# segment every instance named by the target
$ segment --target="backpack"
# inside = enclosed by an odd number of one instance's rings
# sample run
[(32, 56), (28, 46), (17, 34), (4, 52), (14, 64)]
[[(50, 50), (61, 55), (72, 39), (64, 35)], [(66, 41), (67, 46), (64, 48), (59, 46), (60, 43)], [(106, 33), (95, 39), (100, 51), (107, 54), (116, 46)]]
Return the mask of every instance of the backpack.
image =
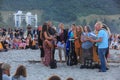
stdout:
[(57, 68), (57, 61), (55, 60), (51, 60), (50, 64), (50, 68), (53, 69)]

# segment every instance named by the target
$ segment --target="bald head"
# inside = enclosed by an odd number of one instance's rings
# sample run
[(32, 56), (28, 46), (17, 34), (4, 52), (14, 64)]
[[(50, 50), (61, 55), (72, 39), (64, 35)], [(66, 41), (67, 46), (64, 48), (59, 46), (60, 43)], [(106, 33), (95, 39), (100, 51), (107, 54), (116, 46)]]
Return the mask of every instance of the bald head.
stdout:
[(103, 26), (102, 21), (101, 23), (100, 21), (96, 23), (95, 26), (95, 30), (99, 31)]

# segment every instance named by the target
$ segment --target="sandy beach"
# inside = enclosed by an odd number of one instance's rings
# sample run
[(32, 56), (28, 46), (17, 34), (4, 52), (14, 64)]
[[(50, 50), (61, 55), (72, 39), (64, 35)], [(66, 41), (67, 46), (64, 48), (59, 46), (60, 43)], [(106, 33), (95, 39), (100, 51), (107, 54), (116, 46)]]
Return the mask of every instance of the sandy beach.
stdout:
[[(109, 63), (110, 67), (110, 69), (106, 72), (98, 72), (98, 69), (80, 69), (80, 64), (72, 66), (67, 66), (66, 63), (59, 63), (58, 61), (57, 66), (57, 68), (55, 69), (50, 69), (49, 67), (45, 67), (42, 63), (39, 62), (40, 58), (40, 50), (34, 50), (29, 49), (25, 50), (10, 50), (7, 52), (0, 52), (0, 62), (5, 62), (10, 64), (11, 66), (11, 76), (13, 75), (15, 71), (18, 66), (18, 65), (22, 64), (26, 66), (27, 70), (27, 80), (47, 80), (48, 78), (49, 77), (55, 74), (56, 75), (60, 76), (62, 80), (66, 80), (66, 78), (71, 77), (75, 80), (120, 80), (120, 63)], [(120, 55), (119, 50), (110, 50), (111, 55), (110, 56), (110, 60), (114, 61), (119, 62), (120, 58), (119, 53)], [(58, 52), (56, 49), (55, 56), (56, 60), (60, 59), (58, 57)], [(33, 63), (35, 62), (34, 61), (39, 61), (37, 62)], [(33, 61), (33, 62), (29, 62), (29, 61)]]

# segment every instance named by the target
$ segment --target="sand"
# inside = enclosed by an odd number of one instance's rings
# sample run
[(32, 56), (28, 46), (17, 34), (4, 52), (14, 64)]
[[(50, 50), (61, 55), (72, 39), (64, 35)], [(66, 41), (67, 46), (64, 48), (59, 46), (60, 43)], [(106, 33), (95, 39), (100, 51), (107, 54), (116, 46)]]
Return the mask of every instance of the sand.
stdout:
[[(39, 62), (40, 58), (40, 50), (34, 50), (28, 49), (26, 50), (10, 50), (7, 52), (0, 52), (0, 62), (5, 62), (10, 64), (11, 66), (11, 76), (13, 75), (17, 67), (21, 64), (25, 65), (25, 66), (27, 70), (27, 80), (46, 80), (51, 76), (55, 74), (56, 75), (60, 76), (61, 78), (61, 80), (66, 80), (66, 78), (71, 77), (75, 80), (120, 80), (120, 63), (109, 63), (110, 67), (110, 69), (106, 72), (98, 72), (98, 69), (80, 69), (80, 64), (72, 66), (67, 66), (66, 63), (62, 63), (58, 62), (57, 64), (57, 68), (55, 69), (50, 69), (49, 67), (45, 67), (42, 63)], [(120, 58), (119, 54), (119, 50), (110, 50), (111, 56), (110, 54), (109, 60), (116, 61), (114, 62), (119, 62)], [(59, 60), (58, 56), (58, 52), (56, 49), (55, 56), (56, 60)], [(34, 61), (32, 62), (31, 62), (29, 61)], [(37, 62), (33, 62), (35, 61)]]

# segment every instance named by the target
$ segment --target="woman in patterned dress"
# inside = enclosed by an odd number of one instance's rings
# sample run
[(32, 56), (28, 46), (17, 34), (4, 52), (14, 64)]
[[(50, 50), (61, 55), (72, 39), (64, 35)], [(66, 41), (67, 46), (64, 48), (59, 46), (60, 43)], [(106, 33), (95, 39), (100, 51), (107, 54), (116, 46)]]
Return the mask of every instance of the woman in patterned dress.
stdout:
[(51, 56), (52, 52), (51, 54), (52, 50), (51, 50), (53, 46), (52, 42), (53, 38), (53, 37), (49, 35), (48, 31), (48, 27), (46, 23), (44, 23), (44, 25), (42, 27), (42, 37), (41, 37), (43, 41), (43, 47), (45, 55), (44, 54), (44, 59), (43, 63), (45, 66), (49, 66), (51, 60)]

